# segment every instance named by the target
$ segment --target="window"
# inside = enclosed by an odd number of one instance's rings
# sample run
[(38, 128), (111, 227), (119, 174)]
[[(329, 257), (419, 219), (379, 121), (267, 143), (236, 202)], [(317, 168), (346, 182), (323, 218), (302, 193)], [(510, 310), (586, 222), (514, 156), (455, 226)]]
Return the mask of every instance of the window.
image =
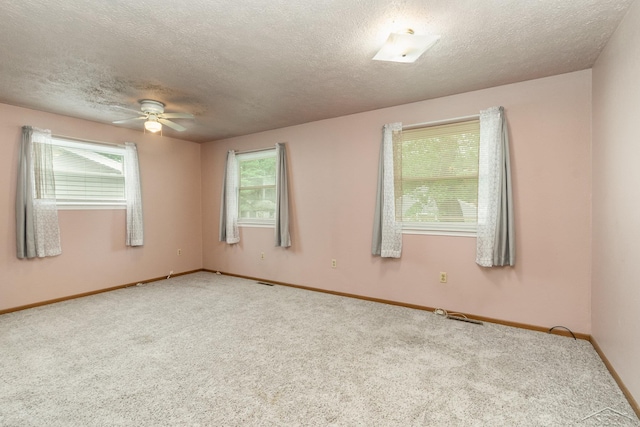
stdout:
[(125, 149), (121, 147), (82, 142), (52, 137), (53, 153), (53, 165), (56, 190), (56, 202), (61, 207), (87, 207), (92, 208), (117, 207), (126, 208), (124, 164)]
[(403, 224), (403, 230), (433, 234), (475, 235), (477, 215), (479, 120), (468, 121), (403, 130), (401, 143), (394, 145), (394, 175), (396, 202), (396, 216)]
[(276, 192), (276, 154), (275, 149), (237, 155), (239, 176), (238, 194), (238, 224), (271, 225), (275, 223)]

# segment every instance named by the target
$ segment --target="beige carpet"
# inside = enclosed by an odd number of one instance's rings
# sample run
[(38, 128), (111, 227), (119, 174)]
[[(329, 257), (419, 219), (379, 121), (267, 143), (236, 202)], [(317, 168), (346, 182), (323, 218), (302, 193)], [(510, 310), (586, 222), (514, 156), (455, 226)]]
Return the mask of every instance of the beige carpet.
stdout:
[(444, 319), (432, 313), (278, 286), (263, 286), (250, 281), (204, 272), (0, 316), (0, 425), (5, 426), (375, 426), (596, 426), (605, 425), (640, 426), (639, 421), (589, 342), (485, 323), (481, 326)]

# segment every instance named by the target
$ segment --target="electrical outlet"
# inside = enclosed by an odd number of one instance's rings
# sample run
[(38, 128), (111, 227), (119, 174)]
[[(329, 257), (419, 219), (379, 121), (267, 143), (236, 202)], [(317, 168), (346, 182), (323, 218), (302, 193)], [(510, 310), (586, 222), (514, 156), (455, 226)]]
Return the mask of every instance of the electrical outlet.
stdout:
[(440, 272), (440, 279), (439, 279), (441, 283), (447, 283), (447, 278), (448, 280), (447, 273), (445, 272)]
[(177, 249), (177, 255), (180, 256), (182, 255), (182, 249)]
[(263, 260), (265, 259), (265, 253), (263, 252), (261, 252), (260, 259)]
[(337, 268), (337, 263), (336, 259), (332, 259), (331, 262), (331, 267), (333, 268)]

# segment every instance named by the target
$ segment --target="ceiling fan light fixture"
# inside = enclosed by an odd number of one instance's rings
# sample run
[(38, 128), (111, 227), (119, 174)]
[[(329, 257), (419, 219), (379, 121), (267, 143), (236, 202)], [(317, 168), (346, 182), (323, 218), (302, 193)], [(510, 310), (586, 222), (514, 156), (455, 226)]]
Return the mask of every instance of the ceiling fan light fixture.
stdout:
[(141, 111), (139, 112), (137, 117), (114, 121), (113, 124), (120, 124), (132, 122), (140, 122), (144, 121), (144, 129), (149, 132), (156, 133), (162, 130), (164, 125), (173, 130), (181, 132), (187, 128), (168, 119), (194, 119), (193, 114), (180, 112), (175, 112), (165, 113), (164, 109), (165, 104), (161, 102), (147, 99), (144, 99), (139, 101)]
[(150, 132), (155, 133), (159, 132), (162, 128), (162, 124), (155, 120), (146, 120), (144, 124), (145, 129)]
[(416, 35), (413, 30), (409, 29), (405, 32), (401, 33), (391, 33), (383, 46), (373, 58), (373, 60), (407, 63), (415, 62), (419, 57), (436, 43), (440, 39), (441, 35)]

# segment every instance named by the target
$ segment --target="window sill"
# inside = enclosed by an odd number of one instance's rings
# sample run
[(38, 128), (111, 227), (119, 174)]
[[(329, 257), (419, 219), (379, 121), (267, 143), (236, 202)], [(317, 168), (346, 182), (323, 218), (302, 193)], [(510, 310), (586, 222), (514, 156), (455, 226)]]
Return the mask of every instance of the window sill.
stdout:
[(238, 227), (246, 227), (265, 228), (275, 228), (275, 221), (266, 222), (264, 221), (244, 221), (242, 222), (238, 222)]
[(75, 204), (71, 203), (65, 203), (63, 204), (57, 204), (57, 209), (60, 210), (126, 210), (126, 204), (97, 204), (79, 203)]
[(470, 237), (475, 238), (477, 235), (476, 224), (471, 224), (464, 226), (459, 226), (461, 225), (454, 226), (447, 224), (443, 224), (439, 226), (430, 225), (429, 227), (421, 224), (411, 223), (405, 223), (402, 230), (402, 234), (431, 235), (461, 237)]

